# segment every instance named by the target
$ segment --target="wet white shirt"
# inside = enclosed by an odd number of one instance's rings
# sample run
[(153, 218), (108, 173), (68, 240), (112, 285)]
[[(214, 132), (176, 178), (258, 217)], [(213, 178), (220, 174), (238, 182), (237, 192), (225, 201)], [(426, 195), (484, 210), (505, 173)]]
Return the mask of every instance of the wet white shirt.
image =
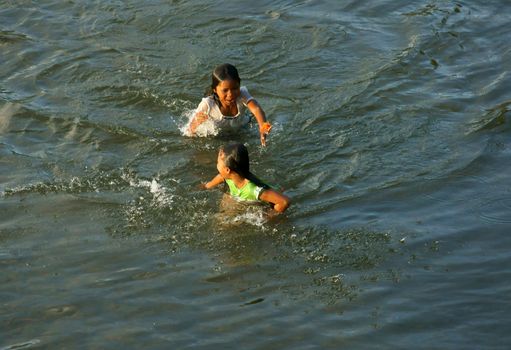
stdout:
[(237, 130), (249, 123), (250, 117), (246, 112), (248, 102), (254, 98), (249, 93), (246, 87), (242, 86), (240, 89), (240, 95), (236, 101), (238, 113), (234, 116), (224, 116), (221, 112), (219, 107), (212, 96), (210, 96), (203, 98), (196, 110), (195, 115), (200, 112), (208, 114), (208, 119), (203, 123), (197, 127), (196, 132), (199, 136), (210, 134), (218, 134), (219, 131), (232, 131)]

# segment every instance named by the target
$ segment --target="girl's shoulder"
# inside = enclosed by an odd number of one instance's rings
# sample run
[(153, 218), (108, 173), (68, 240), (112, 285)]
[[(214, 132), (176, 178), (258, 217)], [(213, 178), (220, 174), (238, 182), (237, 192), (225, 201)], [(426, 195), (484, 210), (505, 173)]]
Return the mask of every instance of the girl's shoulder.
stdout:
[(214, 98), (211, 96), (206, 96), (205, 98), (204, 96), (198, 106), (197, 110), (208, 112), (212, 107), (216, 104)]
[(240, 89), (240, 95), (242, 100), (244, 104), (247, 104), (249, 101), (254, 99), (250, 94), (246, 86), (241, 86)]
[(215, 100), (214, 100), (213, 96), (206, 96), (202, 98), (201, 103), (202, 104), (214, 105), (215, 104)]
[(197, 112), (202, 112), (206, 113), (209, 117), (216, 121), (222, 120), (223, 116), (218, 105), (215, 100), (212, 96), (205, 96), (207, 97), (203, 97), (196, 111)]
[(260, 187), (256, 184), (250, 180), (241, 188), (237, 188), (233, 181), (227, 178), (225, 181), (229, 189), (230, 195), (240, 200), (247, 201), (258, 201), (260, 194), (265, 188)]

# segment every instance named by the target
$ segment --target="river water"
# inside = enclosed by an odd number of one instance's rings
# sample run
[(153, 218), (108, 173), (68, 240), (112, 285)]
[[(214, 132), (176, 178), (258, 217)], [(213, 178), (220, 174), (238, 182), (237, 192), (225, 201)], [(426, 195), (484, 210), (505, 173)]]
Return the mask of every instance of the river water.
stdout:
[[(485, 1), (201, 1), (2, 1), (0, 10), (0, 349), (141, 349), (508, 349), (511, 343), (511, 185), (511, 93), (510, 4), (507, 0)], [(212, 69), (223, 61), (237, 65), (243, 83), (263, 107), (274, 126), (265, 149), (259, 145), (255, 124), (236, 136), (188, 138), (181, 131), (209, 83)], [(218, 146), (234, 139), (248, 145), (254, 174), (285, 189), (294, 203), (284, 215), (275, 216), (260, 206), (234, 207), (219, 190), (201, 191), (197, 185), (214, 177)]]

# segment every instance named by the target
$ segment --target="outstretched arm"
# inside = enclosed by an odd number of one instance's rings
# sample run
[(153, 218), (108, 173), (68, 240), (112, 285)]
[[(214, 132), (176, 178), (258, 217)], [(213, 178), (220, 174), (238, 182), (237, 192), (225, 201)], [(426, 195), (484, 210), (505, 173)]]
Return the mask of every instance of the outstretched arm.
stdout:
[(219, 174), (217, 174), (212, 180), (203, 185), (204, 189), (210, 189), (217, 186), (221, 184), (225, 181), (223, 177)]
[(262, 145), (265, 146), (266, 142), (266, 137), (268, 133), (269, 133), (271, 129), (271, 125), (267, 122), (265, 112), (256, 100), (252, 99), (247, 103), (247, 107), (257, 120), (259, 127), (260, 136)]
[(273, 209), (280, 213), (284, 212), (289, 206), (290, 204), (290, 199), (286, 196), (281, 193), (276, 191), (272, 189), (266, 189), (260, 194), (259, 199), (266, 202), (273, 204)]

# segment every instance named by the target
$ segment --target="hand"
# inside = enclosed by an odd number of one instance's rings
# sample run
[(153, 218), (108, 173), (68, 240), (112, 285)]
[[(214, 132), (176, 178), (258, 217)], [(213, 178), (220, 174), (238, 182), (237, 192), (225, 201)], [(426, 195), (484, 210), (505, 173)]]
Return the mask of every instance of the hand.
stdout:
[(208, 117), (207, 113), (203, 112), (198, 112), (194, 117), (189, 127), (189, 131), (192, 135), (196, 133), (195, 132), (198, 126), (203, 123), (208, 119)]
[(204, 112), (198, 112), (195, 118), (198, 123), (198, 124), (202, 124), (204, 122), (208, 119), (208, 114)]
[(261, 142), (262, 146), (265, 146), (266, 144), (266, 138), (272, 128), (272, 126), (269, 122), (265, 122), (259, 127)]

